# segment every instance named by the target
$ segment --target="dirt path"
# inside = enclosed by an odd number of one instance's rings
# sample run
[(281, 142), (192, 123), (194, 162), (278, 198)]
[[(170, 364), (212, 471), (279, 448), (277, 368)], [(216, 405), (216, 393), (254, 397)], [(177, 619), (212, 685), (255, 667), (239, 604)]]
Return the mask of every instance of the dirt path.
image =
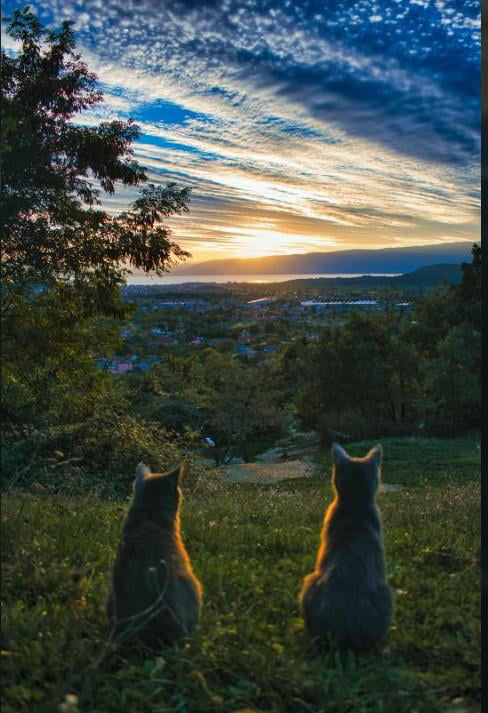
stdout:
[[(271, 484), (286, 479), (309, 477), (313, 475), (314, 466), (306, 460), (291, 460), (277, 463), (269, 462), (259, 462), (244, 464), (236, 464), (220, 467), (219, 471), (222, 475), (224, 481), (231, 483), (244, 483)], [(393, 492), (403, 490), (404, 486), (397, 484), (380, 483), (379, 492)]]
[(308, 477), (312, 475), (313, 471), (313, 466), (308, 462), (301, 460), (293, 460), (280, 463), (258, 463), (236, 464), (222, 467), (219, 469), (223, 476), (224, 482), (234, 482), (238, 483), (242, 482), (266, 484), (276, 482), (284, 479)]

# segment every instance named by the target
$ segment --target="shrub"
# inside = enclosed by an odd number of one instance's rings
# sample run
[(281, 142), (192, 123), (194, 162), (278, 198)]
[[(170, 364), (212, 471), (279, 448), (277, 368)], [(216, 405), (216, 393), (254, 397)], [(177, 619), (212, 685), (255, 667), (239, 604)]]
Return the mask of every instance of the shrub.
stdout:
[(187, 451), (191, 445), (190, 437), (174, 435), (159, 424), (137, 420), (127, 415), (114, 414), (112, 418), (97, 416), (82, 423), (63, 427), (50, 427), (33, 432), (29, 437), (2, 448), (2, 461), (3, 483), (8, 489), (32, 487), (35, 482), (37, 488), (43, 487), (50, 491), (76, 493), (95, 491), (104, 496), (126, 496), (130, 491), (135, 467), (139, 461), (146, 462), (154, 471), (163, 471), (182, 461), (186, 463), (185, 490), (193, 490), (204, 473), (204, 467)]

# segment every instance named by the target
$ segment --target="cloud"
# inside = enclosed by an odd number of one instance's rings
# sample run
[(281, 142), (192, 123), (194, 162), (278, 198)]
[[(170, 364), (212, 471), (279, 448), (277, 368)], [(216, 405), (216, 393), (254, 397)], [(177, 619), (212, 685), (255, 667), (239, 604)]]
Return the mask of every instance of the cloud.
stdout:
[(478, 117), (479, 44), (473, 37), (480, 25), (475, 2), (399, 3), (386, 1), (380, 4), (367, 0), (360, 3), (334, 2), (324, 12), (317, 12), (323, 3), (226, 0), (207, 2), (150, 1), (86, 0), (81, 13), (74, 14), (74, 5), (64, 0), (42, 0), (37, 4), (53, 17), (83, 17), (79, 34), (86, 46), (96, 50), (101, 81), (123, 80), (127, 68), (134, 69), (130, 89), (152, 99), (175, 99), (188, 108), (212, 114), (236, 115), (253, 98), (268, 104), (275, 102), (370, 141), (380, 142), (400, 153), (440, 162), (470, 162), (479, 150)]
[[(242, 249), (253, 230), (286, 252), (295, 246), (342, 244), (360, 245), (443, 239), (447, 225), (456, 239), (474, 234), (478, 226), (479, 88), (479, 6), (472, 0), (382, 0), (320, 2), (313, 0), (141, 0), (84, 0), (34, 0), (40, 19), (56, 24), (75, 17), (83, 57), (98, 76), (107, 101), (79, 119), (88, 124), (133, 115), (143, 131), (135, 153), (156, 181), (175, 179), (193, 187), (192, 213), (173, 222), (178, 238), (202, 251)], [(120, 210), (131, 195), (123, 191), (107, 204)], [(6, 0), (7, 12), (14, 0)]]

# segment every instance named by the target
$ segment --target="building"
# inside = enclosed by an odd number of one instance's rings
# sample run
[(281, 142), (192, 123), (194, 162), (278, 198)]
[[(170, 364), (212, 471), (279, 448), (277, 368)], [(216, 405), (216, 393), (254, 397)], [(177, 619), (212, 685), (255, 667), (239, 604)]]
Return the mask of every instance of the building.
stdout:
[(247, 329), (243, 329), (240, 333), (238, 338), (238, 342), (241, 344), (249, 344), (251, 339), (251, 337), (250, 333)]
[(246, 306), (250, 308), (257, 309), (269, 306), (274, 300), (272, 299), (274, 298), (266, 297), (262, 297), (264, 298), (260, 298), (252, 300), (248, 302), (247, 302)]
[(256, 356), (257, 352), (249, 347), (248, 345), (241, 344), (237, 344), (234, 350), (233, 357), (244, 357), (253, 358)]
[(350, 309), (353, 308), (368, 308), (366, 309), (376, 308), (378, 304), (377, 300), (355, 300), (333, 301), (321, 301), (307, 300), (300, 303), (302, 309), (316, 311), (338, 310), (346, 308)]
[(119, 374), (123, 374), (133, 370), (134, 366), (132, 361), (121, 360), (117, 359), (113, 359), (109, 368), (109, 370), (113, 373)]

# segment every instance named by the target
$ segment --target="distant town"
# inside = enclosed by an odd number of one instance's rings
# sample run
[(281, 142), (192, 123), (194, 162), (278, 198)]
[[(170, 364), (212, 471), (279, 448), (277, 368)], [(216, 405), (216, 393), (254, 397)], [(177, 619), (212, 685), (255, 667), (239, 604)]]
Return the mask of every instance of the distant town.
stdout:
[(411, 311), (421, 290), (348, 286), (344, 279), (345, 285), (326, 288), (319, 280), (305, 280), (286, 283), (258, 284), (237, 283), (213, 284), (190, 283), (164, 286), (130, 285), (123, 288), (123, 300), (132, 305), (133, 315), (123, 323), (120, 331), (121, 345), (115, 356), (97, 356), (98, 366), (120, 376), (131, 372), (146, 372), (166, 355), (182, 356), (199, 349), (211, 348), (230, 354), (235, 358), (259, 363), (274, 355), (298, 338), (305, 338), (311, 341), (318, 340), (321, 327), (343, 324), (352, 310), (369, 311), (395, 310), (403, 313)]

